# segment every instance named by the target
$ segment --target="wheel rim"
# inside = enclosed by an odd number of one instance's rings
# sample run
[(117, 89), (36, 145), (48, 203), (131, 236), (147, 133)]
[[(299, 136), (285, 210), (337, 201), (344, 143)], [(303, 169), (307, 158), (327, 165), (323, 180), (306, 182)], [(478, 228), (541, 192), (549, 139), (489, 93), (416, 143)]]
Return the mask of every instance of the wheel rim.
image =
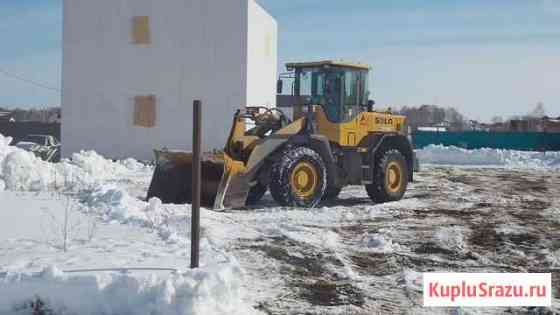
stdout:
[(403, 174), (401, 166), (398, 163), (394, 162), (390, 162), (387, 168), (386, 177), (387, 187), (389, 192), (393, 193), (398, 192), (401, 190), (403, 182), (402, 175)]
[(314, 194), (319, 181), (318, 178), (318, 174), (315, 166), (308, 162), (299, 162), (296, 166), (292, 172), (290, 179), (290, 183), (293, 191), (299, 198), (309, 198)]

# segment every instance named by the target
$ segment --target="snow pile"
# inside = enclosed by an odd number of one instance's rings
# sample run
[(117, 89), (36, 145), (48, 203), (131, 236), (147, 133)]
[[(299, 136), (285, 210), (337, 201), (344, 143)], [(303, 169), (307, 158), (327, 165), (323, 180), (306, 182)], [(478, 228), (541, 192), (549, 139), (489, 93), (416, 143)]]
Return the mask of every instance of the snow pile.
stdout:
[(324, 247), (329, 248), (335, 251), (340, 247), (340, 242), (339, 235), (336, 233), (332, 231), (327, 231), (322, 233), (321, 234), (320, 238), (322, 241), (322, 243)]
[(30, 190), (37, 191), (47, 189), (50, 184), (55, 182), (56, 175), (55, 167), (51, 164), (38, 159), (33, 153), (18, 149), (14, 149), (10, 147), (6, 152), (5, 158), (0, 163), (0, 178), (5, 184), (7, 190)]
[(115, 174), (123, 173), (127, 170), (125, 166), (119, 163), (116, 163), (110, 160), (105, 159), (94, 151), (81, 151), (80, 153), (76, 153), (72, 154), (71, 163), (79, 168), (83, 171), (88, 175), (94, 178), (99, 181), (108, 179), (113, 178)]
[(438, 244), (444, 248), (460, 252), (464, 251), (467, 246), (465, 242), (465, 234), (461, 228), (455, 226), (453, 227), (445, 227), (439, 228), (435, 235), (435, 239)]
[(86, 189), (95, 185), (100, 179), (68, 161), (64, 161), (56, 164), (43, 161), (30, 152), (19, 149), (14, 149), (0, 162), (0, 178), (5, 184), (6, 190), (21, 191), (39, 191), (63, 189), (68, 190), (78, 190)]
[(418, 291), (422, 291), (423, 284), (423, 280), (422, 273), (409, 269), (405, 269), (402, 273), (402, 281), (403, 281), (406, 288), (410, 290)]
[(366, 234), (363, 235), (360, 243), (364, 246), (368, 248), (368, 250), (373, 252), (380, 253), (392, 253), (396, 250), (400, 250), (400, 246), (397, 244), (393, 244), (392, 240), (382, 234)]
[(551, 253), (548, 251), (546, 250), (540, 252), (545, 255), (546, 259), (551, 266), (551, 267), (556, 268), (560, 268), (560, 249), (557, 250)]
[(2, 161), (5, 157), (8, 154), (13, 150), (11, 149), (15, 149), (15, 147), (11, 147), (10, 145), (13, 139), (10, 137), (4, 137), (1, 133), (0, 136), (0, 161)]
[(84, 196), (82, 202), (85, 207), (97, 210), (97, 212), (101, 213), (106, 221), (115, 220), (123, 222), (133, 219), (144, 221), (147, 219), (145, 213), (148, 204), (138, 199), (132, 197), (124, 190), (114, 185), (100, 185)]
[(134, 159), (130, 158), (118, 162), (122, 165), (131, 171), (136, 171), (148, 168), (147, 166), (141, 163)]
[(115, 273), (88, 275), (79, 275), (64, 273), (53, 266), (36, 275), (22, 274), (8, 274), (4, 279), (0, 279), (0, 314), (13, 313), (20, 310), (37, 296), (46, 304), (45, 308), (57, 314), (78, 315), (113, 314), (194, 315), (217, 314), (231, 315), (254, 314), (250, 307), (242, 303), (241, 288), (241, 271), (236, 262), (189, 271), (182, 273), (176, 273), (166, 276), (121, 274)]
[(87, 176), (93, 179), (97, 182), (101, 182), (121, 177), (123, 175), (129, 175), (136, 172), (150, 168), (131, 158), (124, 160), (116, 161), (116, 162), (105, 158), (94, 151), (82, 151), (79, 153), (74, 153), (70, 161), (65, 160), (64, 162), (68, 164), (77, 166), (81, 170), (85, 172)]
[(556, 223), (560, 224), (560, 208), (548, 208), (543, 211), (543, 216)]
[(5, 158), (5, 157), (9, 152), (7, 151), (11, 149), (11, 147), (9, 146), (12, 141), (12, 137), (3, 137), (1, 133), (0, 136), (0, 192), (4, 191), (6, 189), (6, 185), (4, 180), (2, 178), (2, 162)]
[(423, 149), (415, 151), (421, 163), (447, 165), (462, 165), (485, 166), (499, 166), (515, 168), (560, 168), (560, 152), (529, 152), (495, 149), (485, 149), (468, 150), (452, 146), (431, 145)]
[[(161, 239), (169, 243), (185, 243), (189, 240), (180, 237), (174, 227), (170, 225), (168, 221), (175, 215), (179, 214), (182, 216), (189, 212), (187, 206), (171, 205), (163, 205), (160, 199), (156, 198), (152, 198), (147, 202), (138, 199), (130, 196), (125, 190), (112, 184), (108, 184), (99, 186), (92, 190), (83, 194), (81, 201), (82, 211), (90, 213), (94, 213), (100, 216), (104, 222), (109, 222), (114, 221), (125, 224), (130, 224), (149, 228), (157, 232)], [(201, 249), (210, 246), (206, 233), (206, 229), (203, 225), (201, 228)], [(183, 222), (191, 218), (182, 218)]]
[(147, 168), (140, 163), (132, 159), (115, 162), (106, 159), (93, 151), (84, 151), (73, 154), (71, 160), (64, 160), (59, 163), (49, 163), (38, 158), (32, 153), (10, 145), (11, 138), (0, 135), (0, 188), (17, 191), (35, 191), (63, 189), (78, 191), (88, 189), (108, 180), (121, 178)]

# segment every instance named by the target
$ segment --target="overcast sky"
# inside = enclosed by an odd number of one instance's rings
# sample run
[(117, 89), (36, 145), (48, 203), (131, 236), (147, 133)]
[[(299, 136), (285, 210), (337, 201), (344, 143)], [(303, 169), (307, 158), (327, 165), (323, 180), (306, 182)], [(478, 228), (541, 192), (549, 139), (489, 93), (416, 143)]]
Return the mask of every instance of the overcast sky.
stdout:
[[(527, 113), (539, 102), (543, 102), (550, 115), (560, 116), (560, 0), (458, 0), (450, 1), (428, 0), (377, 1), (373, 0), (258, 0), (278, 21), (280, 31), (279, 62), (325, 59), (347, 59), (371, 64), (374, 68), (373, 95), (379, 105), (398, 107), (405, 105), (436, 104), (456, 107), (472, 119), (488, 120), (495, 115), (507, 116)], [(60, 93), (9, 77), (15, 75), (55, 89), (60, 87), (62, 16), (61, 0), (1, 0), (0, 5), (0, 37), (2, 41), (0, 52), (0, 105), (24, 106), (55, 105), (60, 103)]]

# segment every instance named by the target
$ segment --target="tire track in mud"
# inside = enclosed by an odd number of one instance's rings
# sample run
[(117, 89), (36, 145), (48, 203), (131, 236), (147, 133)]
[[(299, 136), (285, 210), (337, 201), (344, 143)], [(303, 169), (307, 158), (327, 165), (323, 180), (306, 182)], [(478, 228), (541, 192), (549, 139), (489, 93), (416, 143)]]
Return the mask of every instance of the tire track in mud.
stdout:
[[(306, 309), (305, 314), (327, 314), (322, 309), (327, 308), (341, 310), (349, 314), (360, 314), (365, 303), (364, 293), (352, 283), (351, 279), (336, 271), (346, 265), (335, 253), (326, 251), (318, 247), (283, 236), (263, 238), (255, 240), (247, 240), (241, 244), (240, 248), (253, 251), (277, 262), (276, 272), (282, 276), (288, 294), (283, 294), (274, 301), (262, 301), (256, 308), (268, 314), (300, 314), (302, 306)], [(292, 303), (295, 299), (299, 303)]]
[[(490, 209), (485, 217), (473, 216), (466, 217), (465, 224), (469, 226), (472, 231), (469, 237), (468, 242), (473, 252), (480, 256), (481, 262), (487, 264), (490, 270), (518, 272), (550, 272), (553, 276), (553, 297), (558, 298), (560, 290), (560, 282), (558, 278), (558, 266), (550, 262), (550, 256), (556, 251), (555, 244), (560, 244), (560, 225), (544, 213), (551, 208), (558, 208), (560, 192), (560, 174), (556, 172), (548, 172), (496, 170), (471, 170), (467, 176), (453, 177), (448, 178), (465, 185), (481, 185), (481, 180), (492, 189), (476, 187), (472, 192), (481, 194), (489, 200), (476, 205), (472, 210), (482, 213), (484, 208)], [(559, 306), (555, 305), (556, 312)]]
[[(472, 272), (551, 272), (553, 276), (553, 296), (558, 298), (560, 290), (560, 257), (554, 262), (554, 252), (560, 253), (560, 218), (553, 220), (548, 213), (550, 209), (558, 209), (560, 205), (560, 173), (536, 173), (531, 170), (428, 168), (419, 174), (403, 202), (380, 208), (384, 215), (367, 217), (356, 215), (356, 219), (334, 224), (303, 223), (303, 227), (336, 234), (341, 245), (335, 251), (319, 244), (311, 244), (285, 236), (272, 236), (238, 241), (237, 250), (264, 257), (274, 266), (268, 273), (276, 273), (283, 281), (282, 293), (272, 299), (268, 298), (260, 301), (257, 308), (267, 314), (447, 314), (458, 312), (451, 309), (422, 309), (420, 272), (433, 271)], [(350, 209), (356, 213), (367, 210), (367, 201), (356, 194), (357, 188), (350, 188), (351, 192), (343, 193), (343, 200), (326, 208)], [(514, 314), (558, 312), (560, 307), (557, 299), (552, 310), (523, 308), (512, 309), (502, 308), (476, 311), (483, 314)], [(392, 243), (385, 249), (370, 245), (363, 238), (384, 236)], [(405, 201), (418, 200), (417, 205)]]

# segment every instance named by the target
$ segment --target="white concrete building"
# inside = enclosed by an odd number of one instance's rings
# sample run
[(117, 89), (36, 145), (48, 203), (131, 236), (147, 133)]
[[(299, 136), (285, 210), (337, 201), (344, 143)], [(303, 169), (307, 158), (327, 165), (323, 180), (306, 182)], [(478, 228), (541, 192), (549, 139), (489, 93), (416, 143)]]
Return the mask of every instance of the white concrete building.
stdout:
[(153, 148), (191, 149), (192, 135), (192, 101), (200, 98), (203, 102), (204, 149), (223, 148), (235, 109), (248, 105), (275, 106), (277, 70), (277, 26), (275, 20), (253, 0), (64, 0), (62, 123), (63, 156), (85, 149), (93, 149), (106, 156), (114, 158), (133, 157), (139, 159), (153, 159)]

